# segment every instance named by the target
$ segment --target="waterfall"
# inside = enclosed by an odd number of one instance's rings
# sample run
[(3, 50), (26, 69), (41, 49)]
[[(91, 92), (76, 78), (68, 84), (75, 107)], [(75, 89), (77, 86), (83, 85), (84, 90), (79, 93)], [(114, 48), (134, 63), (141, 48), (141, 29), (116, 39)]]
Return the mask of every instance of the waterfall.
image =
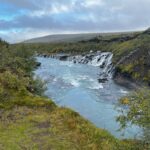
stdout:
[[(108, 80), (110, 78), (112, 78), (114, 68), (112, 62), (113, 54), (110, 52), (103, 52), (99, 51), (95, 52), (91, 51), (90, 52), (89, 54), (70, 56), (70, 54), (61, 54), (53, 55), (49, 56), (49, 57), (57, 59), (64, 61), (72, 61), (73, 63), (77, 63), (91, 65), (97, 67), (101, 68), (100, 69), (99, 80), (99, 82), (104, 82)], [(45, 58), (45, 55), (44, 56)]]
[(104, 79), (105, 78), (110, 78), (112, 77), (113, 69), (112, 61), (113, 55), (111, 52), (101, 52), (99, 51), (95, 53), (92, 53), (84, 55), (80, 55), (68, 57), (68, 59), (66, 59), (75, 63), (79, 63), (84, 64), (92, 65), (100, 68), (100, 78)]

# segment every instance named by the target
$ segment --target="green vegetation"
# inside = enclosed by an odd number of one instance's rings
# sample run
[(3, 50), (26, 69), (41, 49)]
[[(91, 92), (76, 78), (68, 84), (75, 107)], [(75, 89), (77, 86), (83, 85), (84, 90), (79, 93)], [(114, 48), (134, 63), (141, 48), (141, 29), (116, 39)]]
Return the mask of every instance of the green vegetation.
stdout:
[(0, 68), (0, 150), (36, 150), (40, 149), (45, 150), (53, 149), (58, 150), (74, 149), (83, 150), (120, 150), (133, 150), (142, 149), (140, 141), (130, 140), (119, 140), (114, 137), (106, 131), (102, 129), (98, 129), (91, 124), (76, 113), (68, 109), (64, 108), (57, 107), (52, 101), (42, 96), (43, 87), (43, 83), (37, 79), (33, 79), (33, 70), (36, 68), (37, 64), (34, 57), (34, 51), (25, 48), (21, 45), (15, 48), (13, 48), (3, 41), (0, 41), (0, 61), (1, 59)]
[(68, 109), (56, 107), (50, 100), (48, 101), (42, 98), (30, 96), (25, 96), (21, 100), (17, 100), (10, 104), (12, 108), (6, 109), (1, 109), (0, 122), (0, 149), (5, 150), (38, 149), (48, 150), (51, 149), (61, 150), (72, 149), (84, 149), (89, 150), (93, 149), (97, 150), (126, 149), (124, 150), (132, 149), (136, 149), (136, 142), (122, 141), (117, 140), (106, 131), (101, 129), (97, 129), (90, 123), (81, 118), (78, 114)]
[(123, 129), (127, 127), (129, 123), (132, 124), (137, 125), (143, 129), (143, 139), (142, 137), (143, 143), (143, 147), (146, 146), (144, 147), (150, 148), (150, 89), (144, 88), (139, 90), (138, 90), (128, 96), (121, 99), (118, 104), (119, 106), (119, 108), (123, 106), (128, 108), (124, 109), (120, 109), (118, 110), (122, 113), (121, 114), (117, 119), (118, 123), (119, 121), (121, 125), (121, 129)]

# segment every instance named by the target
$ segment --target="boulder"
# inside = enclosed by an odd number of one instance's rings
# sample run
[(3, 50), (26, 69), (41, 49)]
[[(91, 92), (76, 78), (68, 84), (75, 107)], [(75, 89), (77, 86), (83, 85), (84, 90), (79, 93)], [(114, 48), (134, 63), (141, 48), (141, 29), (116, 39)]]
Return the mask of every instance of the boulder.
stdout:
[(104, 83), (109, 80), (106, 78), (100, 78), (98, 79), (99, 83)]
[(68, 57), (68, 55), (63, 55), (65, 56), (60, 56), (59, 60), (66, 61)]
[(41, 65), (40, 61), (39, 63), (38, 61), (36, 64), (36, 67), (40, 67)]
[(100, 65), (100, 67), (101, 69), (105, 68), (105, 64), (106, 65), (104, 61), (102, 65)]

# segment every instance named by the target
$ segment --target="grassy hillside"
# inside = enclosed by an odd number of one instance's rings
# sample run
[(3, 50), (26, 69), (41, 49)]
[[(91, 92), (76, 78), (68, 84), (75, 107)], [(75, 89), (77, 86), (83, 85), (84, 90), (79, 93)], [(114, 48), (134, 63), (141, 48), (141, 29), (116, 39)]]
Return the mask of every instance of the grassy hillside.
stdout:
[(77, 42), (81, 40), (88, 40), (95, 37), (99, 35), (99, 33), (88, 33), (90, 34), (86, 33), (88, 34), (66, 34), (50, 35), (42, 37), (31, 39), (23, 42), (26, 43), (53, 43), (68, 42)]
[(42, 82), (33, 78), (33, 74), (32, 72), (36, 67), (37, 64), (33, 56), (34, 52), (23, 48), (23, 46), (12, 49), (6, 42), (0, 41), (0, 61), (1, 59), (0, 68), (0, 150), (48, 150), (52, 149), (57, 150), (85, 150), (126, 150), (137, 150), (146, 149), (146, 147), (144, 148), (140, 141), (130, 140), (122, 141), (117, 139), (105, 130), (96, 128), (90, 123), (84, 119), (76, 113), (69, 109), (57, 107), (51, 100), (46, 98), (42, 96), (43, 86)]
[(92, 150), (90, 149), (97, 150), (115, 150), (122, 149), (120, 150), (140, 149), (140, 143), (133, 141), (120, 141), (116, 139), (105, 130), (95, 128), (92, 124), (85, 120), (76, 113), (68, 109), (64, 108), (60, 108), (56, 106), (49, 100), (43, 98), (32, 96), (28, 96), (20, 97), (20, 96), (10, 102), (5, 104), (0, 103), (1, 104), (0, 123), (0, 150), (14, 150), (31, 149), (35, 149), (50, 150), (48, 149), (61, 150), (79, 149)]
[(24, 41), (24, 43), (68, 43), (73, 42), (71, 43), (82, 41), (86, 41), (91, 39), (94, 38), (102, 36), (104, 37), (107, 36), (116, 36), (121, 34), (123, 35), (127, 35), (127, 34), (129, 35), (134, 33), (130, 32), (117, 32), (115, 33), (91, 33), (75, 34), (62, 34), (50, 35), (42, 37), (35, 38)]

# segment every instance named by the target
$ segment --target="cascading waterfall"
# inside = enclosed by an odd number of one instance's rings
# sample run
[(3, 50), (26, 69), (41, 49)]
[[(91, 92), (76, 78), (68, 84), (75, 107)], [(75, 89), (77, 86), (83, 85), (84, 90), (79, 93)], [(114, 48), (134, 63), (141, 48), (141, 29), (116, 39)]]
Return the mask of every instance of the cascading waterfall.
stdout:
[(95, 53), (91, 53), (83, 56), (84, 55), (80, 55), (68, 57), (68, 59), (66, 59), (75, 63), (78, 63), (91, 65), (95, 66), (100, 67), (101, 72), (100, 74), (100, 78), (102, 79), (111, 78), (112, 76), (113, 70), (113, 66), (112, 62), (113, 54), (110, 52), (101, 52), (99, 51)]
[(100, 53), (99, 55), (93, 57), (92, 61), (87, 64), (91, 64), (91, 65), (100, 67), (102, 71), (103, 76), (104, 74), (110, 77), (112, 76), (112, 68), (113, 70), (112, 60), (113, 54), (109, 52), (102, 52), (104, 53)]
[[(92, 51), (88, 54), (72, 56), (68, 55), (70, 54), (60, 54), (47, 56), (49, 57), (57, 59), (64, 61), (72, 61), (73, 63), (77, 63), (90, 65), (95, 66), (100, 68), (100, 72), (99, 77), (100, 75), (99, 82), (104, 82), (111, 78), (112, 78), (114, 68), (112, 62), (113, 54), (110, 52), (103, 52), (99, 51), (95, 52)], [(45, 57), (46, 57), (46, 55), (42, 55)]]

